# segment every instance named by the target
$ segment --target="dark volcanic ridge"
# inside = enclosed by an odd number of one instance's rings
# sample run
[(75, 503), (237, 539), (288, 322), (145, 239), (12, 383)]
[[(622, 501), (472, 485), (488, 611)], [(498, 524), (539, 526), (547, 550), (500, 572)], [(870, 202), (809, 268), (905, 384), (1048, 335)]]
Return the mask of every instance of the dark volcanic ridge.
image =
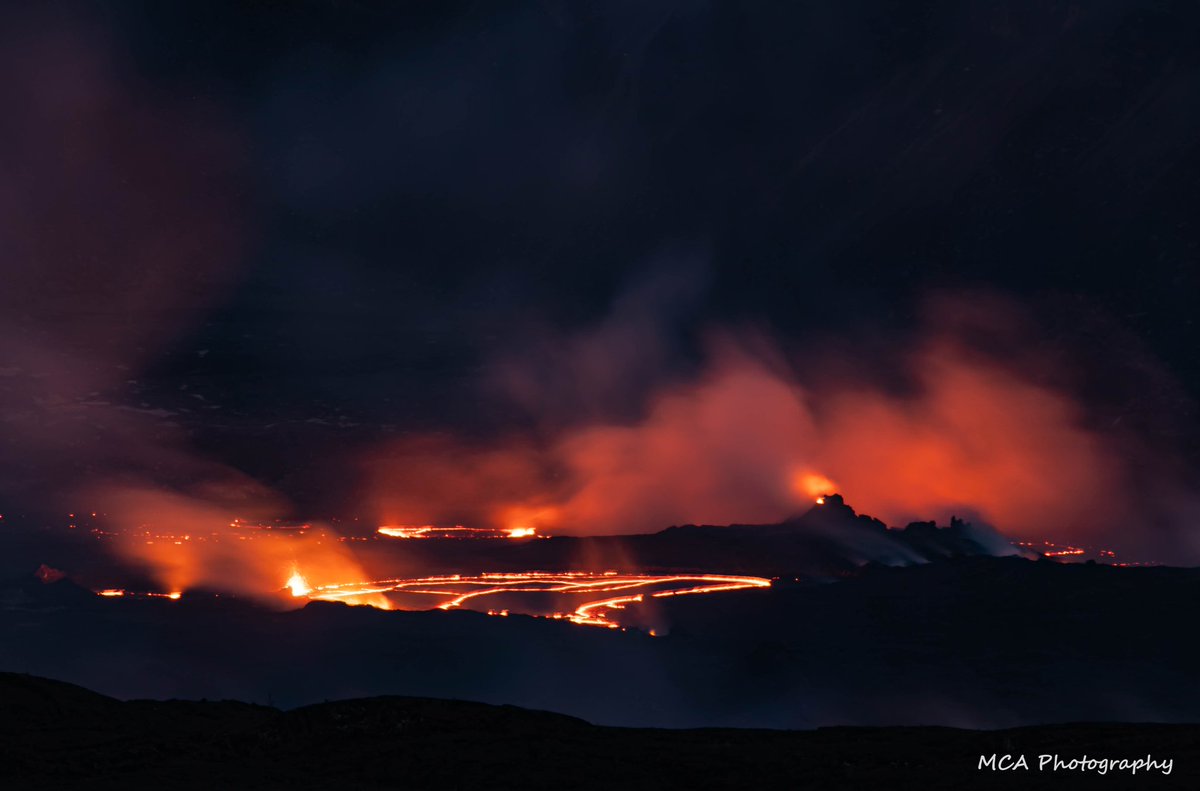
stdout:
[(938, 789), (977, 788), (1095, 788), (1099, 777), (1078, 772), (995, 772), (977, 769), (980, 756), (1026, 754), (1035, 767), (1039, 755), (1172, 759), (1171, 775), (1155, 771), (1110, 776), (1123, 788), (1194, 788), (1200, 763), (1200, 725), (1071, 724), (991, 731), (938, 728), (824, 728), (812, 732), (726, 729), (676, 730), (609, 728), (546, 712), (449, 700), (383, 697), (324, 703), (289, 711), (231, 701), (119, 701), (72, 685), (26, 675), (0, 673), (0, 779), (27, 788), (142, 788), (359, 788), (741, 788), (745, 787)]
[(1019, 548), (992, 529), (953, 518), (949, 526), (939, 527), (933, 522), (914, 522), (903, 528), (891, 528), (875, 518), (857, 513), (836, 493), (802, 514), (777, 524), (692, 525), (674, 526), (653, 534), (578, 537), (566, 536), (524, 540), (385, 539), (356, 545), (356, 550), (371, 574), (383, 577), (395, 573), (397, 559), (424, 574), (468, 574), (492, 571), (556, 570), (693, 571), (778, 577), (836, 578), (871, 562), (892, 565), (912, 565), (940, 559), (985, 555), (1034, 555)]

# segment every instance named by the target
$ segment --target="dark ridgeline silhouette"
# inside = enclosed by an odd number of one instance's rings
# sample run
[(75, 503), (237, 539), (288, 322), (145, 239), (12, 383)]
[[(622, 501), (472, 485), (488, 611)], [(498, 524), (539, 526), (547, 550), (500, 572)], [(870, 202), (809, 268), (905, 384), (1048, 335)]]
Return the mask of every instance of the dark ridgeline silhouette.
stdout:
[(419, 540), (373, 541), (356, 546), (356, 552), (373, 577), (392, 577), (398, 564), (430, 574), (475, 574), (484, 572), (541, 569), (593, 571), (606, 569), (682, 571), (686, 570), (779, 577), (834, 578), (850, 573), (867, 562), (909, 565), (940, 558), (1019, 553), (1018, 549), (990, 528), (968, 524), (955, 517), (949, 527), (891, 529), (878, 519), (857, 513), (836, 493), (803, 513), (776, 524), (694, 525), (673, 526), (653, 534), (575, 537), (563, 536), (527, 541), (453, 541)]
[(979, 772), (980, 755), (1013, 753), (1173, 758), (1172, 775), (1146, 771), (1134, 777), (1148, 788), (1194, 788), (1200, 756), (1200, 728), (1194, 725), (1097, 725), (1051, 726), (987, 732), (923, 728), (870, 729), (830, 728), (813, 731), (707, 730), (664, 731), (598, 727), (574, 718), (546, 712), (457, 701), (388, 697), (324, 703), (287, 712), (238, 702), (118, 701), (76, 686), (27, 675), (0, 673), (0, 786), (19, 788), (285, 788), (289, 789), (478, 788), (739, 788), (743, 787), (936, 789), (1095, 788), (1096, 776), (1044, 773)]
[(807, 511), (778, 524), (764, 525), (699, 526), (691, 525), (675, 527), (647, 536), (633, 536), (626, 539), (631, 553), (648, 566), (682, 566), (692, 562), (699, 566), (775, 576), (825, 577), (845, 574), (868, 562), (909, 565), (945, 558), (1019, 553), (1017, 549), (992, 529), (971, 525), (955, 517), (949, 527), (939, 527), (933, 522), (915, 522), (902, 529), (893, 529), (870, 515), (856, 513), (840, 494), (829, 494)]

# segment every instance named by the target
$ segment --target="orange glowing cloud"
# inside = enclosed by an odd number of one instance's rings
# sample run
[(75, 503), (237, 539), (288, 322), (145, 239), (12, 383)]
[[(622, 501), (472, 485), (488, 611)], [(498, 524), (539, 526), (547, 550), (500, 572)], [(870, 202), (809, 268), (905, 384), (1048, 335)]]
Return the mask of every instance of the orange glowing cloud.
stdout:
[(1102, 437), (1084, 427), (1080, 409), (1064, 395), (1020, 378), (1001, 368), (968, 358), (962, 350), (942, 343), (923, 350), (915, 360), (920, 392), (911, 398), (888, 397), (876, 392), (857, 390), (839, 393), (826, 404), (827, 422), (820, 455), (825, 465), (861, 507), (897, 522), (970, 511), (1013, 533), (1078, 535), (1120, 513), (1123, 507), (1120, 459)]
[(905, 396), (851, 387), (825, 387), (815, 396), (749, 357), (726, 356), (706, 378), (690, 389), (659, 398), (645, 421), (634, 427), (588, 427), (565, 440), (558, 449), (580, 486), (563, 504), (564, 524), (588, 531), (650, 529), (681, 521), (729, 522), (782, 519), (819, 495), (842, 491), (859, 509), (898, 525), (917, 519), (968, 514), (1018, 534), (1051, 530), (1074, 535), (1122, 510), (1119, 461), (1100, 437), (1082, 426), (1082, 416), (1070, 399), (939, 341), (912, 355), (919, 391)]
[(544, 493), (552, 487), (552, 477), (545, 468), (546, 455), (525, 441), (514, 440), (496, 448), (472, 448), (446, 435), (425, 435), (388, 445), (364, 460), (369, 486), (364, 495), (375, 511), (379, 524), (421, 525), (452, 524), (503, 529), (519, 527), (541, 527), (554, 520), (553, 502), (544, 500)]
[(793, 479), (793, 488), (804, 495), (814, 499), (818, 502), (822, 502), (825, 495), (836, 493), (839, 489), (831, 480), (823, 475), (807, 471), (796, 474)]
[[(145, 566), (163, 589), (181, 593), (196, 587), (239, 593), (268, 601), (286, 603), (290, 597), (302, 596), (320, 585), (367, 581), (368, 577), (338, 536), (328, 528), (316, 527), (296, 531), (254, 530), (234, 523), (235, 511), (213, 499), (202, 499), (152, 488), (113, 488), (98, 495), (119, 529), (116, 546), (124, 558)], [(387, 607), (385, 598), (373, 594), (355, 602)]]
[(568, 434), (553, 450), (576, 485), (562, 504), (563, 527), (578, 532), (639, 532), (684, 522), (772, 521), (793, 513), (799, 507), (789, 474), (808, 460), (806, 450), (814, 446), (817, 435), (803, 392), (761, 365), (729, 356), (697, 384), (665, 393), (656, 400), (643, 422), (632, 426), (591, 426)]
[(727, 342), (719, 348), (706, 372), (693, 382), (664, 390), (652, 398), (643, 418), (633, 424), (587, 424), (564, 431), (541, 448), (524, 441), (476, 448), (446, 439), (410, 441), (384, 450), (376, 459), (375, 484), (393, 519), (412, 522), (460, 517), (469, 503), (477, 521), (505, 529), (528, 523), (545, 532), (593, 534), (645, 532), (684, 522), (728, 523), (777, 521), (811, 506), (813, 499), (839, 490), (857, 508), (894, 524), (955, 514), (988, 522), (1013, 535), (1081, 536), (1118, 523), (1129, 507), (1124, 469), (1115, 445), (1088, 427), (1076, 401), (1019, 370), (973, 352), (949, 333), (932, 333), (904, 356), (912, 387), (895, 393), (850, 379), (818, 379), (820, 387), (805, 387), (803, 366), (798, 374)]

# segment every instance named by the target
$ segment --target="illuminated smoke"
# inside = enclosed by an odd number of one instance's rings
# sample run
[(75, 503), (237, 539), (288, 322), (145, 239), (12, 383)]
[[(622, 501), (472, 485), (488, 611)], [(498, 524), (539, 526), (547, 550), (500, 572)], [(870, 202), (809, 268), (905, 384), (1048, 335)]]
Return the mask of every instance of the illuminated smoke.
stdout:
[(205, 479), (220, 467), (186, 453), (172, 414), (129, 399), (143, 367), (181, 331), (191, 326), (233, 280), (244, 228), (237, 139), (219, 115), (200, 102), (153, 97), (97, 31), (30, 7), (26, 15), (14, 14), (0, 33), (0, 104), (21, 111), (9, 113), (0, 136), (0, 169), (6, 174), (0, 196), (0, 407), (8, 451), (0, 457), (0, 492), (46, 507), (109, 475), (194, 482)]
[[(287, 603), (287, 597), (305, 596), (312, 587), (336, 583), (360, 583), (368, 579), (351, 551), (332, 529), (315, 525), (293, 530), (255, 527), (253, 522), (234, 522), (240, 515), (243, 519), (251, 507), (263, 508), (272, 501), (262, 498), (234, 500), (211, 491), (202, 499), (154, 489), (106, 489), (96, 494), (120, 531), (113, 540), (124, 559), (144, 566), (163, 590), (184, 592), (196, 588), (238, 593), (267, 601)], [(367, 596), (354, 602), (388, 606), (381, 597)]]
[[(888, 346), (887, 366), (847, 344), (817, 354), (777, 349), (751, 332), (715, 334), (702, 369), (671, 364), (682, 356), (670, 328), (697, 303), (703, 275), (685, 267), (652, 275), (617, 300), (608, 318), (565, 338), (548, 332), (490, 365), (486, 395), (536, 415), (532, 428), (479, 443), (444, 433), (409, 437), (366, 454), (363, 509), (373, 509), (380, 525), (462, 524), (515, 532), (622, 533), (653, 531), (673, 523), (775, 522), (837, 488), (858, 509), (894, 524), (954, 514), (992, 523), (1010, 535), (1137, 548), (1157, 546), (1173, 561), (1200, 557), (1192, 525), (1199, 510), (1191, 473), (1172, 460), (1172, 451), (1094, 421), (1073, 381), (1045, 373), (1052, 365), (1038, 355), (1039, 336), (1014, 330), (1013, 308), (976, 296), (929, 304), (928, 316), (952, 315)], [(122, 530), (122, 553), (151, 568), (166, 592), (204, 585), (261, 594), (284, 590), (295, 571), (311, 586), (362, 579), (350, 553), (319, 527), (299, 535), (244, 540), (227, 526), (236, 518), (271, 518), (288, 509), (284, 501), (234, 469), (193, 453), (173, 414), (129, 401), (122, 391), (170, 340), (193, 325), (234, 280), (246, 221), (238, 140), (217, 113), (200, 101), (154, 97), (93, 31), (29, 21), (0, 32), (1, 100), (21, 109), (2, 128), (5, 183), (0, 189), (0, 402), (8, 447), (0, 462), (0, 491), (48, 503), (78, 497), (107, 512)], [(143, 526), (172, 535), (222, 535), (219, 541), (179, 538), (166, 542), (138, 535)], [(898, 370), (905, 387), (884, 386), (873, 368)]]
[[(931, 304), (945, 314), (948, 304), (972, 319), (934, 322), (907, 347), (895, 350), (888, 363), (904, 375), (904, 387), (886, 387), (857, 368), (852, 349), (837, 349), (840, 365), (827, 365), (833, 354), (813, 355), (819, 365), (792, 360), (757, 337), (712, 336), (708, 365), (692, 380), (669, 382), (652, 392), (640, 417), (631, 421), (585, 419), (537, 441), (522, 436), (478, 446), (445, 436), (408, 439), (381, 450), (370, 462), (376, 504), (389, 519), (438, 521), (451, 517), (502, 528), (532, 522), (543, 532), (612, 534), (654, 531), (675, 523), (775, 522), (810, 507), (816, 498), (838, 490), (859, 510), (894, 524), (957, 515), (997, 527), (1010, 536), (1100, 542), (1133, 552), (1163, 549), (1183, 558), (1196, 549), (1178, 525), (1188, 507), (1164, 485), (1162, 502), (1150, 504), (1139, 484), (1153, 468), (1167, 481), (1169, 465), (1144, 449), (1130, 455), (1129, 435), (1097, 429), (1064, 378), (1044, 375), (1051, 361), (1012, 344), (1025, 336), (1008, 313), (985, 301)], [(1172, 527), (1162, 530), (1163, 513), (1177, 509)], [(981, 351), (980, 335), (995, 343)]]
[(838, 486), (824, 475), (811, 472), (805, 472), (797, 475), (793, 478), (793, 487), (796, 491), (814, 499), (817, 504), (823, 504), (825, 496), (838, 492)]
[(228, 526), (237, 517), (277, 515), (286, 509), (281, 499), (235, 469), (192, 452), (174, 414), (131, 399), (144, 368), (168, 344), (193, 325), (236, 279), (246, 215), (238, 138), (216, 110), (198, 99), (157, 96), (109, 46), (100, 31), (31, 8), (10, 18), (0, 34), (0, 102), (12, 109), (0, 135), (0, 168), (6, 174), (0, 198), (0, 412), (4, 415), (7, 450), (0, 458), (0, 494), (21, 497), (31, 510), (59, 511), (60, 502), (87, 502), (90, 511), (103, 511), (118, 534), (112, 543), (123, 557), (145, 567), (169, 597), (199, 585), (268, 597), (284, 588), (293, 566), (313, 581), (360, 579), (357, 567), (329, 531), (314, 529), (298, 536), (240, 536)]

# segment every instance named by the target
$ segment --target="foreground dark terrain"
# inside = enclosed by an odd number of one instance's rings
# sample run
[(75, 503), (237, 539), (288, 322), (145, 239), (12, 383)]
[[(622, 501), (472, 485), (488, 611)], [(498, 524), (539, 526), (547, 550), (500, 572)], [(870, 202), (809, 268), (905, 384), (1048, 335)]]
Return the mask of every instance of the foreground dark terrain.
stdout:
[[(26, 675), (0, 674), (0, 785), (25, 788), (380, 788), (743, 788), (752, 786), (774, 788), (1195, 788), (1200, 778), (1200, 725), (1089, 724), (1044, 726), (990, 732), (937, 728), (825, 728), (813, 731), (710, 729), (676, 731), (598, 727), (575, 718), (512, 707), (420, 698), (384, 697), (319, 704), (290, 711), (236, 702), (118, 701), (75, 686)], [(1171, 775), (1158, 771), (1108, 774), (1037, 771), (1037, 755), (1057, 754), (1063, 757), (1172, 758)], [(978, 769), (979, 756), (1026, 753), (1032, 769), (1001, 772)]]
[(771, 588), (654, 601), (626, 612), (628, 630), (601, 629), (523, 615), (503, 618), (467, 611), (398, 612), (321, 601), (284, 612), (225, 596), (187, 594), (180, 600), (100, 597), (66, 579), (46, 584), (31, 576), (0, 588), (0, 669), (61, 679), (120, 698), (234, 699), (289, 708), (332, 700), (393, 695), (462, 699), (554, 711), (608, 726), (810, 728), (831, 725), (938, 725), (967, 728), (1004, 728), (1052, 722), (1200, 722), (1200, 640), (1181, 605), (1200, 596), (1200, 569), (1114, 567), (1009, 558), (969, 557), (896, 568), (869, 565), (835, 583), (779, 580)]

